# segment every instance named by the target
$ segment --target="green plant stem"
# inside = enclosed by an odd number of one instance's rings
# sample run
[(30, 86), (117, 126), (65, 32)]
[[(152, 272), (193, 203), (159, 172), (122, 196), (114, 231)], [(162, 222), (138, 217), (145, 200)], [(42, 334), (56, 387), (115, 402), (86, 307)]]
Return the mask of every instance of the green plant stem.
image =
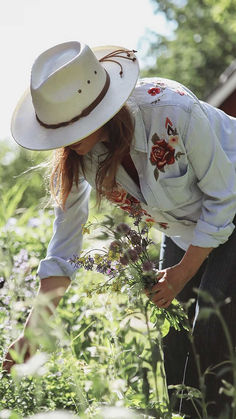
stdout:
[[(203, 398), (202, 408), (203, 412), (203, 419), (208, 419), (207, 410), (205, 400), (205, 386), (201, 372), (199, 357), (197, 353), (196, 352), (195, 344), (194, 343), (192, 334), (190, 331), (190, 338), (193, 350), (194, 356), (196, 363), (198, 378), (199, 379), (200, 391), (202, 392)], [(191, 398), (192, 405), (193, 403), (194, 408), (196, 408), (194, 401)], [(201, 416), (200, 417), (201, 419)]]
[[(152, 341), (151, 334), (149, 326), (149, 321), (147, 311), (147, 303), (145, 306), (145, 320), (147, 328), (148, 338), (150, 346), (151, 350), (152, 348)], [(158, 391), (157, 378), (156, 370), (152, 365), (152, 369), (154, 378), (155, 389), (156, 397), (157, 402), (159, 402), (159, 395)]]
[[(235, 358), (234, 351), (230, 335), (227, 325), (219, 309), (217, 306), (216, 311), (222, 326), (227, 342), (229, 350), (231, 365), (232, 363), (233, 375), (233, 384), (234, 390), (236, 387), (236, 371)], [(234, 397), (233, 410), (232, 417), (235, 417), (236, 409), (236, 389), (234, 392)]]
[(193, 399), (191, 399), (191, 401), (193, 405), (196, 412), (197, 416), (201, 419), (201, 415), (197, 408), (197, 407)]

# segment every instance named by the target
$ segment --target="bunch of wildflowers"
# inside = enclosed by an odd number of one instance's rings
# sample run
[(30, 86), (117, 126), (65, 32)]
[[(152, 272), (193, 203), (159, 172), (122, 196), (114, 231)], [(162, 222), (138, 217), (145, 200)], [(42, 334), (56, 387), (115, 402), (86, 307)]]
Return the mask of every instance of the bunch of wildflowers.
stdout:
[(97, 250), (92, 249), (72, 258), (71, 262), (77, 269), (82, 268), (104, 274), (107, 278), (106, 282), (98, 288), (103, 292), (110, 288), (114, 291), (119, 291), (128, 286), (140, 291), (145, 288), (152, 287), (157, 281), (156, 279), (158, 271), (158, 260), (152, 262), (149, 252), (149, 247), (154, 244), (153, 240), (149, 237), (149, 234), (152, 223), (143, 221), (141, 216), (131, 214), (132, 223), (128, 224), (124, 223), (115, 224), (114, 220), (109, 216), (101, 223), (95, 223), (84, 226), (83, 231), (84, 234), (89, 234), (91, 228), (102, 228), (102, 234), (98, 238), (109, 241), (108, 247)]
[[(143, 221), (141, 211), (129, 211), (129, 216), (131, 220), (130, 224), (122, 223), (116, 224), (111, 216), (106, 215), (104, 221), (99, 223), (91, 223), (83, 226), (83, 234), (90, 234), (91, 229), (95, 230), (99, 228), (101, 234), (95, 238), (101, 240), (106, 240), (108, 245), (99, 249), (92, 249), (84, 252), (79, 256), (73, 256), (70, 261), (77, 269), (83, 268), (86, 270), (102, 273), (106, 278), (105, 282), (100, 285), (96, 288), (91, 289), (87, 294), (98, 293), (103, 293), (109, 290), (116, 292), (125, 292), (131, 296), (136, 297), (140, 300), (140, 293), (145, 289), (151, 288), (157, 283), (158, 267), (159, 262), (158, 258), (153, 256), (151, 247), (156, 245), (150, 237), (150, 230), (154, 221), (150, 219)], [(175, 299), (172, 304), (166, 309), (159, 308), (149, 301), (152, 307), (153, 319), (154, 323), (162, 322), (166, 319), (176, 330), (180, 330), (182, 327), (186, 328), (186, 314), (181, 305)]]

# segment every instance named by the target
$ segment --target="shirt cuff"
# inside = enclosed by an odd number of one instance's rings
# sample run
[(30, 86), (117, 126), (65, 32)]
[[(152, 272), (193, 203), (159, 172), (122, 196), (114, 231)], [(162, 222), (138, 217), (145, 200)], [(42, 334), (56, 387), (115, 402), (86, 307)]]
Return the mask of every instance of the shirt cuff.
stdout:
[(69, 262), (69, 260), (65, 260), (59, 257), (58, 257), (52, 256), (54, 257), (49, 257), (42, 260), (40, 262), (37, 273), (40, 278), (41, 279), (46, 278), (52, 276), (68, 276), (72, 280), (75, 276), (78, 269), (74, 267), (72, 263)]
[(225, 226), (217, 227), (207, 223), (201, 220), (198, 220), (196, 227), (194, 231), (194, 235), (191, 244), (195, 246), (204, 247), (213, 247), (213, 248), (217, 247), (221, 244), (225, 243), (235, 228), (235, 224), (231, 223)]

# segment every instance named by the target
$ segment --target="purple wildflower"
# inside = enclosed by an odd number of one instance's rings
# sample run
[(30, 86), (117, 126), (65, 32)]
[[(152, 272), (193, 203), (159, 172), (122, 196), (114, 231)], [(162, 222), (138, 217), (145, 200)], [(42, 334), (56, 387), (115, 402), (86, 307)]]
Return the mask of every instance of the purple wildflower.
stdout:
[(129, 234), (131, 241), (132, 244), (135, 245), (139, 245), (141, 240), (139, 235), (135, 230), (131, 230)]
[(94, 259), (90, 256), (89, 256), (86, 261), (84, 265), (84, 268), (87, 270), (92, 270), (93, 268), (94, 263)]
[(141, 246), (139, 245), (138, 245), (134, 247), (135, 250), (138, 254), (139, 256), (141, 254), (143, 250)]
[(127, 255), (125, 253), (124, 255), (120, 257), (120, 263), (125, 266), (128, 265), (129, 261), (129, 259)]
[(136, 250), (132, 249), (128, 249), (126, 253), (129, 259), (133, 262), (137, 261), (138, 259), (138, 252), (137, 254)]
[(152, 271), (154, 269), (154, 265), (153, 263), (149, 261), (145, 261), (142, 265), (142, 269), (145, 271)]
[(118, 224), (116, 229), (118, 233), (123, 234), (129, 234), (130, 231), (130, 227), (125, 223), (120, 223), (119, 226)]
[(121, 250), (122, 246), (121, 242), (117, 240), (115, 240), (111, 242), (109, 248), (112, 252), (117, 252)]

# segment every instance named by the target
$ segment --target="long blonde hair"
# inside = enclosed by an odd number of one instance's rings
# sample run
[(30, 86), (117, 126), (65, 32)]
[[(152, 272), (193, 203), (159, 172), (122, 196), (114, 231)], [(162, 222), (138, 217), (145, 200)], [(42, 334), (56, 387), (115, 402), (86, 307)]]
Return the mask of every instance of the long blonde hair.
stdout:
[[(131, 114), (127, 105), (124, 105), (118, 113), (109, 121), (105, 125), (108, 135), (109, 140), (106, 144), (108, 152), (104, 160), (99, 163), (95, 181), (96, 183), (96, 200), (98, 206), (101, 202), (102, 196), (111, 192), (116, 185), (115, 177), (118, 167), (125, 155), (129, 152), (134, 132), (134, 124)], [(52, 196), (59, 205), (64, 209), (69, 194), (74, 183), (78, 186), (79, 175), (82, 173), (85, 177), (85, 166), (83, 157), (78, 154), (67, 146), (59, 149), (54, 152), (52, 168), (50, 179), (50, 187)]]

